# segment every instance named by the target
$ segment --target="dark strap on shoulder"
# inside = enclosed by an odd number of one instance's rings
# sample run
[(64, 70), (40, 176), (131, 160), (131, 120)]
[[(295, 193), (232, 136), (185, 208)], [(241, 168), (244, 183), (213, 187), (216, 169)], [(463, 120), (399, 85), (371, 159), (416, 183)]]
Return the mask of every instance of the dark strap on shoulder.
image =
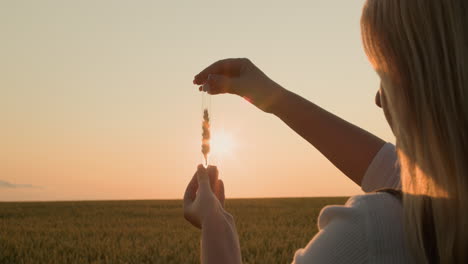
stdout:
[[(437, 242), (435, 238), (435, 231), (433, 218), (432, 211), (432, 204), (430, 200), (426, 199), (424, 203), (423, 213), (425, 221), (423, 223), (423, 244), (425, 252), (429, 264), (436, 264), (440, 263), (440, 259), (438, 253), (437, 246)], [(377, 192), (384, 192), (390, 194), (402, 203), (403, 203), (403, 198), (402, 191), (394, 189), (385, 188), (374, 191)]]

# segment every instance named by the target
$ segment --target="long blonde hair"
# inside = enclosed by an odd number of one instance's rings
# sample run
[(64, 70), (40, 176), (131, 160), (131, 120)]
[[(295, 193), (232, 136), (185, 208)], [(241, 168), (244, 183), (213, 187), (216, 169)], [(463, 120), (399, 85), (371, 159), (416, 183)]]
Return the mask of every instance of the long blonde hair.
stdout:
[[(396, 139), (399, 159), (401, 164), (404, 212), (408, 246), (412, 255), (418, 263), (438, 262), (443, 263), (468, 263), (468, 14), (468, 0), (368, 0), (364, 7), (361, 23), (362, 34), (365, 50), (372, 64), (391, 84), (385, 91), (388, 102), (388, 110), (393, 120), (392, 126)], [(428, 222), (432, 222), (432, 230), (436, 248), (432, 249), (427, 248), (427, 230), (424, 225)], [(427, 255), (428, 251), (432, 252), (433, 259)]]

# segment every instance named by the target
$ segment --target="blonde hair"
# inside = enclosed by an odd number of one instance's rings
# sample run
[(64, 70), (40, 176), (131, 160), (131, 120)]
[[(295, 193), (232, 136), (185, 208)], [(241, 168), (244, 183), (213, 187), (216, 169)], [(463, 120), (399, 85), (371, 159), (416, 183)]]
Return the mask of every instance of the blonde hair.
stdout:
[[(389, 111), (396, 140), (402, 175), (403, 202), (407, 240), (412, 255), (418, 263), (468, 263), (468, 65), (468, 1), (462, 0), (368, 0), (364, 7), (361, 22), (362, 34), (365, 50), (372, 64), (389, 83), (385, 90)], [(425, 224), (431, 222), (435, 248), (427, 248), (427, 230)]]

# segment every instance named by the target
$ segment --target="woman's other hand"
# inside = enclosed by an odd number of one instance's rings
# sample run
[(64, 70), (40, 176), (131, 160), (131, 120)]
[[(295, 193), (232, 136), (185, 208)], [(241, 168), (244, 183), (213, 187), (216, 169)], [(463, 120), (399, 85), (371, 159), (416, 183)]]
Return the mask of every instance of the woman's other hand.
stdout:
[(244, 58), (232, 58), (218, 61), (209, 66), (194, 77), (193, 83), (202, 86), (198, 87), (200, 91), (204, 90), (211, 94), (221, 94), (225, 93), (236, 94), (244, 98), (262, 110), (271, 113), (271, 108), (278, 101), (281, 94), (284, 89), (272, 80), (257, 67), (248, 59)]
[(186, 189), (184, 197), (184, 218), (197, 228), (202, 228), (203, 224), (208, 218), (221, 214), (228, 214), (224, 210), (224, 199), (225, 201), (224, 186), (222, 180), (218, 179), (219, 172), (216, 166), (208, 166), (208, 168), (204, 168), (203, 165), (199, 165), (197, 170)]
[(225, 198), (223, 182), (218, 179), (218, 169), (214, 166), (210, 166), (206, 169), (201, 165), (199, 165), (197, 171), (188, 185), (184, 197), (184, 217), (193, 225), (202, 229), (201, 250), (201, 263), (208, 264), (216, 263), (233, 264), (237, 264), (242, 263), (242, 259), (237, 231), (233, 217), (224, 210), (224, 202)]

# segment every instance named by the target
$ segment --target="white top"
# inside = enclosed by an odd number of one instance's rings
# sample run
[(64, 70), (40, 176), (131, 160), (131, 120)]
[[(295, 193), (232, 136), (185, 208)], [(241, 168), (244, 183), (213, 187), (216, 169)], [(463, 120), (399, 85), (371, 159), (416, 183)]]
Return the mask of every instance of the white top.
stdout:
[[(297, 250), (292, 264), (325, 263), (411, 263), (404, 243), (403, 218), (403, 212), (401, 204), (396, 198), (387, 193), (370, 193), (351, 197), (344, 206), (327, 206), (322, 209), (318, 219), (318, 225), (319, 231), (308, 244), (305, 248)], [(373, 159), (366, 172), (362, 181), (361, 187), (364, 192), (372, 192), (381, 188), (388, 188), (401, 189), (400, 173), (395, 148), (392, 144), (386, 143)]]

